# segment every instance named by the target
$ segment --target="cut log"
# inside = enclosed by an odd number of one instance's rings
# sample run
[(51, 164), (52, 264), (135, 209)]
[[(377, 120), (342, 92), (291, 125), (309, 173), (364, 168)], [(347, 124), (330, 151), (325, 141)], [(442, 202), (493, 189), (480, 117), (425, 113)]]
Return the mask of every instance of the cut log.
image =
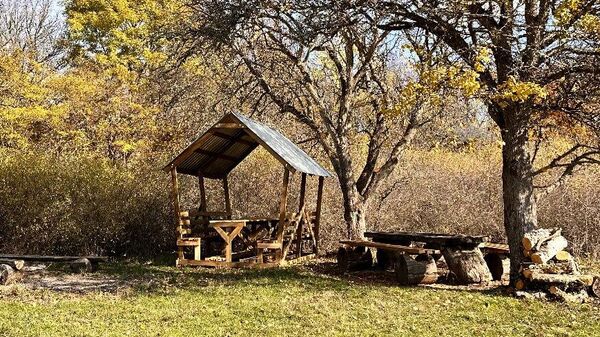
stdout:
[(591, 275), (578, 275), (556, 274), (542, 273), (535, 270), (530, 270), (531, 272), (528, 278), (531, 282), (551, 284), (565, 284), (563, 285), (579, 284), (587, 287), (592, 286), (595, 278)]
[(548, 295), (544, 292), (540, 291), (536, 292), (518, 291), (515, 292), (515, 297), (522, 299), (547, 299)]
[(534, 270), (540, 273), (555, 274), (561, 274), (580, 275), (578, 267), (575, 261), (571, 259), (571, 261), (560, 262), (545, 264), (530, 264), (524, 265), (521, 271), (525, 276), (530, 275)]
[(600, 297), (600, 276), (595, 276), (594, 279), (592, 286), (590, 287), (590, 291), (594, 296), (599, 297)]
[(518, 290), (524, 290), (526, 288), (527, 284), (525, 280), (523, 279), (517, 279), (519, 280), (515, 281), (515, 288)]
[(10, 265), (4, 264), (0, 264), (0, 285), (6, 285), (11, 283), (14, 279), (15, 275), (15, 271)]
[(510, 260), (505, 254), (487, 253), (484, 258), (486, 262), (488, 268), (492, 276), (492, 279), (496, 281), (501, 280), (505, 280), (509, 277), (510, 267)]
[(478, 248), (471, 250), (462, 250), (451, 248), (446, 248), (443, 252), (446, 262), (450, 271), (454, 274), (457, 283), (463, 284), (488, 282), (492, 280), (492, 276), (489, 270), (481, 252)]
[(540, 264), (544, 264), (554, 257), (560, 251), (567, 247), (568, 243), (566, 239), (562, 236), (557, 236), (547, 241), (535, 252), (531, 255), (531, 259), (533, 263)]
[(540, 243), (544, 241), (558, 232), (560, 236), (560, 229), (547, 229), (542, 228), (536, 229), (531, 231), (524, 234), (522, 241), (523, 248), (526, 250), (532, 250)]
[(14, 269), (14, 270), (19, 271), (24, 267), (24, 261), (22, 260), (4, 259), (0, 259), (0, 264), (4, 264), (8, 265)]
[[(400, 284), (403, 285), (431, 284), (437, 282), (438, 277), (436, 264), (434, 258), (430, 256), (424, 261), (418, 261), (406, 254), (399, 254), (395, 260), (395, 265), (394, 267), (396, 276)], [(421, 257), (420, 260), (425, 259)]]
[(568, 261), (573, 259), (571, 254), (567, 251), (562, 250), (558, 252), (557, 252), (555, 256), (555, 259), (558, 261)]
[(81, 258), (70, 263), (69, 266), (73, 272), (78, 273), (92, 272), (94, 269), (91, 262), (86, 258)]
[(563, 290), (556, 286), (549, 287), (549, 292), (559, 299), (564, 302), (577, 303), (583, 303), (588, 297), (588, 296), (584, 289), (573, 293), (569, 293)]

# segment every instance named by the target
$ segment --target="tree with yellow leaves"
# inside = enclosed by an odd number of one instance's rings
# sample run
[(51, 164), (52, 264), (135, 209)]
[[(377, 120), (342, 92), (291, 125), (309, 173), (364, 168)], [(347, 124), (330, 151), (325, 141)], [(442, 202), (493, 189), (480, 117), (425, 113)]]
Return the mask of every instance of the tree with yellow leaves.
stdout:
[[(386, 31), (400, 31), (409, 34), (422, 34), (436, 39), (452, 50), (446, 64), (461, 64), (476, 72), (478, 82), (482, 90), (481, 99), (487, 107), (487, 111), (500, 130), (502, 139), (504, 224), (511, 251), (511, 273), (513, 281), (518, 277), (518, 270), (523, 258), (521, 242), (524, 232), (537, 227), (537, 198), (560, 185), (579, 167), (600, 162), (600, 114), (597, 109), (600, 90), (600, 7), (599, 1), (577, 0), (551, 1), (540, 0), (464, 1), (423, 1), (399, 0), (395, 1), (370, 1), (346, 2), (346, 6), (369, 17), (386, 16), (385, 23), (372, 19), (373, 24)], [(558, 135), (569, 138), (573, 146), (546, 164), (535, 162), (542, 141)], [(559, 169), (558, 180), (536, 187), (536, 179), (553, 169)]]

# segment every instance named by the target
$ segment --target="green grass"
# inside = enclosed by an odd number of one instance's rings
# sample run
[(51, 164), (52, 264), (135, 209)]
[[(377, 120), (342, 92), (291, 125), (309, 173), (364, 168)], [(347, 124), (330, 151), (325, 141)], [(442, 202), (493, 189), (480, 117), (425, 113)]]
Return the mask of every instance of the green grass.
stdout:
[(592, 305), (568, 305), (548, 302), (519, 300), (503, 295), (501, 291), (442, 290), (419, 287), (400, 287), (384, 282), (360, 282), (353, 278), (338, 277), (334, 274), (317, 272), (307, 267), (300, 267), (271, 270), (251, 270), (231, 271), (130, 265), (126, 266), (106, 265), (101, 273), (127, 281), (133, 287), (112, 293), (98, 293), (78, 294), (45, 290), (29, 290), (15, 285), (0, 291), (0, 336), (283, 336), (567, 336), (600, 336), (600, 308)]

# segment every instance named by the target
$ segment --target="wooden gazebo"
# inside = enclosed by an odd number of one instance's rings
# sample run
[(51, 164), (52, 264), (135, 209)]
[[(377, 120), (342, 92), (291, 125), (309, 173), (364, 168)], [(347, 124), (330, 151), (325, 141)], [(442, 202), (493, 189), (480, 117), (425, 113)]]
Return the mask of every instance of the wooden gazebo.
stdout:
[[(178, 266), (190, 265), (220, 267), (271, 266), (278, 265), (287, 260), (310, 257), (318, 253), (319, 230), (324, 179), (331, 174), (296, 145), (277, 131), (238, 113), (232, 113), (225, 116), (170, 162), (163, 170), (172, 174), (172, 195), (177, 227)], [(228, 175), (239, 164), (258, 146), (262, 146), (283, 165), (284, 171), (279, 204), (279, 215), (274, 217), (253, 217), (247, 216), (240, 219), (232, 219), (231, 197), (229, 192)], [(181, 210), (178, 174), (198, 176), (200, 203), (197, 209)], [(224, 193), (224, 210), (207, 210), (205, 179), (221, 179)], [(290, 175), (301, 173), (299, 201), (299, 208), (296, 212), (288, 213), (287, 206)], [(307, 178), (311, 176), (318, 177), (317, 199), (314, 211), (309, 209), (306, 200)]]

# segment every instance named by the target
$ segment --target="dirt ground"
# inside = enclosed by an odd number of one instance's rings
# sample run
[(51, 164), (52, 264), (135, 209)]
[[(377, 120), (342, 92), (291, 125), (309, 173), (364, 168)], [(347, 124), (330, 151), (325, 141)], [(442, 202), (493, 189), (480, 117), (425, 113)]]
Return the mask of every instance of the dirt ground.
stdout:
[[(142, 283), (152, 282), (155, 275), (150, 274), (146, 275), (138, 274), (136, 276), (126, 277), (117, 273), (103, 272), (101, 268), (99, 272), (81, 274), (71, 272), (66, 268), (45, 264), (27, 265), (21, 272), (15, 283), (29, 289), (44, 289), (54, 291), (73, 293), (86, 293), (93, 292), (116, 293), (135, 287)], [(335, 262), (330, 259), (321, 259), (308, 262), (295, 267), (320, 276), (346, 280), (351, 283), (364, 284), (370, 284), (382, 286), (398, 286), (397, 281), (393, 272), (377, 270), (358, 271), (345, 273), (339, 271)], [(505, 292), (504, 282), (491, 282), (486, 284), (456, 285), (441, 283), (420, 286), (424, 287), (457, 290), (468, 290), (484, 292)], [(213, 269), (196, 269), (200, 271), (209, 271), (213, 273), (224, 272)]]

